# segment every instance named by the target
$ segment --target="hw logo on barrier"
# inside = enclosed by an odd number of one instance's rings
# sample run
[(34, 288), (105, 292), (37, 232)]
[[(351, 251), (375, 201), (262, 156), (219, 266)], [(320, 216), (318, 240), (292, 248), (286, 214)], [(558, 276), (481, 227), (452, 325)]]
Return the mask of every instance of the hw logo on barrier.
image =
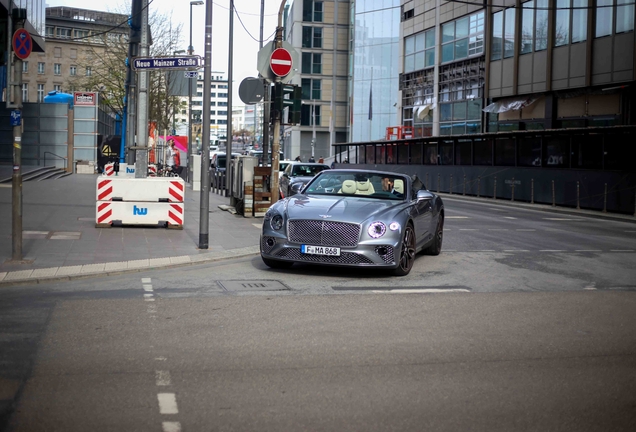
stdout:
[(133, 215), (147, 215), (148, 211), (148, 209), (146, 208), (138, 208), (135, 204), (133, 207)]
[(126, 167), (126, 173), (129, 174), (134, 174), (135, 172), (135, 168), (132, 168)]

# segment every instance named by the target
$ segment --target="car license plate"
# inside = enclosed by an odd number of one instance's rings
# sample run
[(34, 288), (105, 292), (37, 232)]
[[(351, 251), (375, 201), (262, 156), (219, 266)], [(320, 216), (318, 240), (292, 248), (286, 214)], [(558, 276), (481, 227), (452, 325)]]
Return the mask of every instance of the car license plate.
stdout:
[(315, 246), (311, 245), (301, 245), (301, 252), (305, 254), (319, 255), (334, 256), (340, 256), (340, 248), (334, 247)]

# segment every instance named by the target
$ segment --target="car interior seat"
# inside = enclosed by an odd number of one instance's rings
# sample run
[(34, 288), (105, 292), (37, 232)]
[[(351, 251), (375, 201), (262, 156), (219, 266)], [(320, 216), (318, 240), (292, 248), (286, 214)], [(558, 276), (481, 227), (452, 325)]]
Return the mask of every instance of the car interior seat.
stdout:
[(404, 194), (404, 185), (403, 180), (397, 179), (394, 180), (393, 188), (395, 192), (402, 194)]
[(342, 184), (342, 186), (339, 192), (339, 193), (344, 194), (352, 194), (356, 193), (357, 188), (356, 187), (356, 182), (353, 180), (344, 180)]
[(367, 180), (362, 182), (357, 180), (356, 185), (356, 194), (361, 195), (370, 195), (374, 193), (375, 191), (373, 186), (371, 182), (367, 179)]

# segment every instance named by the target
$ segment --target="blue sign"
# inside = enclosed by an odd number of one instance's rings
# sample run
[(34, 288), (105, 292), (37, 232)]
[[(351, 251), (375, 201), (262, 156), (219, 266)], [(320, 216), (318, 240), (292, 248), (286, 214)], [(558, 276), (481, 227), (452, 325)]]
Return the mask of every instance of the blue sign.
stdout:
[(135, 58), (132, 63), (134, 70), (154, 70), (161, 69), (159, 70), (174, 69), (199, 69), (201, 61), (201, 56), (184, 56), (182, 57), (168, 57), (146, 58)]
[(184, 77), (187, 78), (197, 78), (198, 76), (198, 72), (196, 71), (188, 71), (184, 72)]
[(138, 208), (135, 204), (133, 207), (133, 215), (147, 215), (148, 209), (146, 208)]
[(19, 110), (12, 110), (11, 113), (10, 118), (11, 126), (20, 126), (21, 124), (21, 111)]

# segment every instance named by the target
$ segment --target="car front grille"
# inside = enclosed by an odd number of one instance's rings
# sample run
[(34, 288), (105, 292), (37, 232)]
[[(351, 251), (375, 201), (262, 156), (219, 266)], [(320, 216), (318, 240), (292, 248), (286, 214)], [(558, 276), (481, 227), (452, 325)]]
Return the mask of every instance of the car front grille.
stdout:
[[(261, 242), (261, 249), (263, 253), (269, 254), (275, 245), (276, 243), (275, 238), (271, 237), (262, 237)], [(269, 239), (273, 240), (275, 242), (270, 247), (267, 243)]]
[(360, 226), (356, 224), (329, 221), (307, 220), (290, 220), (288, 224), (288, 238), (291, 242), (314, 245), (325, 246), (333, 246), (337, 247), (344, 246), (357, 246), (360, 230)]
[(299, 249), (293, 248), (286, 248), (278, 252), (278, 256), (299, 261), (341, 264), (347, 264), (351, 265), (360, 264), (372, 264), (373, 262), (363, 255), (359, 254), (341, 251), (341, 256), (326, 256), (318, 255), (302, 254)]
[[(394, 262), (394, 251), (393, 247), (389, 245), (384, 245), (386, 246), (376, 246), (375, 250), (385, 263), (389, 264)], [(387, 253), (385, 255), (381, 255), (380, 252), (383, 248), (386, 252)]]

